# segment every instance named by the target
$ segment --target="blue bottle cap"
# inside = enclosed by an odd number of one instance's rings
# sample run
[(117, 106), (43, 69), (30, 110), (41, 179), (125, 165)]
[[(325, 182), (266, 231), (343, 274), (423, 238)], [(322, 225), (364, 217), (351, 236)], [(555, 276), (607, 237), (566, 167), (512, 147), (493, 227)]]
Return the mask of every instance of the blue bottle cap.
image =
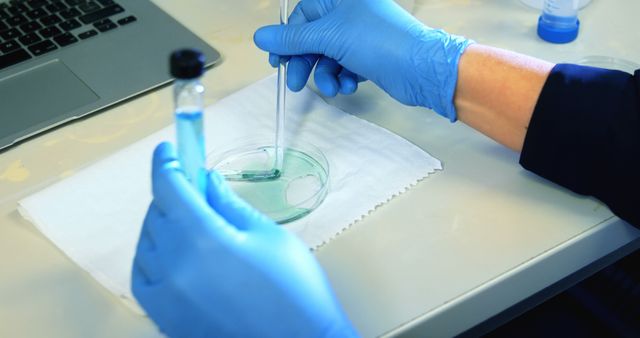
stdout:
[(546, 22), (547, 21), (542, 20), (542, 16), (540, 16), (538, 22), (537, 32), (540, 37), (544, 40), (553, 43), (567, 43), (575, 40), (578, 34), (580, 23), (577, 19), (575, 25), (567, 28), (563, 28), (555, 27)]

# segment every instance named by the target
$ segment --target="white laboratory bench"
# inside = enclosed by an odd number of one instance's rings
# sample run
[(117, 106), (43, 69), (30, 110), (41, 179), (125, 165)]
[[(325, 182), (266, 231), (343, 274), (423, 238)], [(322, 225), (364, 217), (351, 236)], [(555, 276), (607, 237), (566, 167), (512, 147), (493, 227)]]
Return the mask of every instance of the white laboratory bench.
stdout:
[[(363, 336), (450, 336), (459, 334), (495, 316), (506, 318), (505, 311), (540, 301), (639, 245), (640, 231), (618, 219), (603, 204), (593, 199), (579, 196), (523, 170), (518, 163), (519, 155), (501, 146), (463, 124), (452, 124), (428, 110), (401, 106), (371, 84), (363, 84), (356, 95), (326, 100), (350, 113), (391, 130), (431, 153), (443, 162), (445, 168), (379, 208), (315, 252), (351, 320)], [(154, 337), (159, 335), (152, 321), (136, 314), (68, 259), (15, 210), (19, 200), (172, 123), (170, 87), (165, 87), (93, 116), (66, 125), (0, 153), (0, 337)], [(556, 62), (572, 62), (588, 55), (610, 56), (640, 62), (640, 46), (635, 28), (640, 2), (633, 0), (595, 0), (579, 13), (582, 24), (579, 39), (567, 45), (554, 45), (541, 41), (535, 34), (538, 12), (514, 0), (416, 0), (413, 13), (429, 25), (475, 39), (480, 43), (506, 48)], [(209, 104), (272, 73), (265, 54), (253, 46), (252, 33), (260, 26), (273, 23), (279, 18), (277, 0), (154, 0), (159, 5), (223, 53), (224, 61), (204, 76)]]

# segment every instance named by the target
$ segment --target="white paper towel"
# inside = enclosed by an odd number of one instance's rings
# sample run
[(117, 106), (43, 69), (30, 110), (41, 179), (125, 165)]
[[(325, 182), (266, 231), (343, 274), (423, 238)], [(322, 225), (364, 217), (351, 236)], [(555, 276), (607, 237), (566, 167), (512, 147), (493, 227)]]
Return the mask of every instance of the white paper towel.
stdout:
[[(19, 202), (20, 212), (68, 256), (112, 292), (126, 299), (131, 299), (130, 282), (130, 269), (139, 232), (150, 198), (150, 165), (153, 148), (163, 140), (174, 141), (174, 126), (170, 126), (63, 180)], [(307, 216), (285, 226), (295, 233), (312, 248), (320, 246), (380, 205), (386, 202), (441, 167), (440, 162), (414, 145), (382, 128), (355, 117), (327, 104), (311, 90), (305, 88), (301, 93), (289, 93), (287, 100), (287, 137), (299, 139), (316, 146), (325, 154), (330, 166), (329, 193), (320, 207)], [(213, 153), (241, 139), (274, 137), (276, 76), (270, 76), (219, 101), (205, 111), (205, 126), (207, 149)]]

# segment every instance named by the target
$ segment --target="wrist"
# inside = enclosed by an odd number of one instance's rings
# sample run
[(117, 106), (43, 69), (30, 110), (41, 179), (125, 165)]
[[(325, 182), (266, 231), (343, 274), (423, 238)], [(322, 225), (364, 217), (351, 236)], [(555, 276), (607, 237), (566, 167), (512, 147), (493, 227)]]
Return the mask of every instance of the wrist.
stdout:
[(442, 30), (426, 27), (417, 37), (412, 49), (411, 60), (414, 70), (417, 100), (419, 105), (433, 110), (437, 113), (453, 122), (457, 121), (457, 113), (453, 101), (458, 75), (458, 65), (461, 56), (469, 45), (476, 42), (460, 36), (449, 34)]

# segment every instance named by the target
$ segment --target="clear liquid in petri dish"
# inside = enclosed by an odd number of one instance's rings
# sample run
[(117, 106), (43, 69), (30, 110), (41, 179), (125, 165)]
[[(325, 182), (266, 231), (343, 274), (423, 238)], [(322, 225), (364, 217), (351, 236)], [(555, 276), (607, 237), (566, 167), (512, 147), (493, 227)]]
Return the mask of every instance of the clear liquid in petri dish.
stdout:
[(272, 169), (275, 156), (275, 146), (256, 146), (250, 149), (245, 148), (223, 156), (223, 160), (213, 166), (223, 175), (234, 192), (247, 201), (251, 205), (271, 218), (278, 223), (282, 224), (297, 220), (309, 214), (321, 204), (327, 194), (329, 173), (327, 161), (318, 150), (308, 151), (292, 148), (286, 148), (284, 152), (284, 160), (282, 170), (274, 176), (265, 175)]

